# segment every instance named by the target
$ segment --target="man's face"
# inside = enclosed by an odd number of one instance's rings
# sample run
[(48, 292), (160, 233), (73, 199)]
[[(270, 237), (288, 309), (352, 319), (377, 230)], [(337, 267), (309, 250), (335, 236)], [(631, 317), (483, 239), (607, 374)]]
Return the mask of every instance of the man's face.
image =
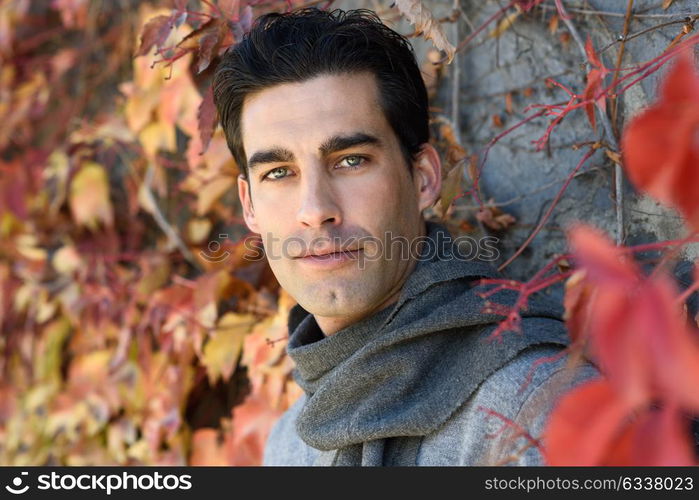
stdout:
[(409, 243), (425, 233), (421, 210), (432, 204), (440, 191), (440, 167), (437, 153), (428, 144), (415, 164), (412, 178), (397, 139), (380, 107), (376, 82), (372, 73), (355, 73), (338, 76), (319, 76), (302, 83), (281, 84), (247, 97), (242, 110), (242, 138), (249, 165), (248, 179), (239, 178), (238, 186), (246, 223), (253, 232), (260, 233), (270, 265), (281, 286), (305, 309), (313, 314), (324, 333), (332, 333), (389, 304), (396, 299), (405, 280), (414, 267), (414, 259), (403, 259), (396, 247), (390, 257), (386, 251), (386, 238), (403, 236)]

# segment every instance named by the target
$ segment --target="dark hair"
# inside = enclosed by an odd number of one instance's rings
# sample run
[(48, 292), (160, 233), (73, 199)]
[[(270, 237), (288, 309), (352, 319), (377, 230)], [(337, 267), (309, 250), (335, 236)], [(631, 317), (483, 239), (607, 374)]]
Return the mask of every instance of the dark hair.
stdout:
[(225, 53), (215, 72), (213, 83), (214, 100), (229, 148), (243, 175), (247, 178), (247, 162), (242, 142), (240, 116), (245, 96), (278, 84), (302, 82), (322, 74), (335, 75), (349, 72), (370, 71), (375, 75), (379, 90), (381, 107), (387, 120), (397, 137), (404, 157), (412, 175), (412, 163), (421, 145), (429, 140), (427, 92), (411, 45), (406, 38), (384, 25), (376, 14), (368, 9), (324, 11), (316, 8), (304, 8), (284, 14), (272, 13), (260, 16), (240, 42), (230, 47)]

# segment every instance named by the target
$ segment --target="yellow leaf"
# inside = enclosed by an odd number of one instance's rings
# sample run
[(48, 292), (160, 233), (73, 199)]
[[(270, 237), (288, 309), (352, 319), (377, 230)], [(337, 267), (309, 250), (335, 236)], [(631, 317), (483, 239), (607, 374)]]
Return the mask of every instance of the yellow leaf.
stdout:
[(70, 160), (65, 152), (57, 150), (50, 155), (43, 173), (44, 181), (50, 196), (49, 207), (49, 213), (52, 217), (56, 215), (65, 201), (67, 193), (67, 185), (70, 168)]
[(204, 215), (219, 198), (234, 185), (235, 179), (231, 176), (222, 176), (211, 181), (201, 188), (197, 201), (197, 215)]
[(213, 300), (202, 307), (197, 311), (195, 316), (199, 323), (206, 328), (213, 328), (218, 314), (216, 304)]
[(172, 151), (176, 150), (176, 136), (174, 127), (162, 122), (156, 122), (148, 125), (139, 133), (139, 139), (143, 147), (144, 151), (149, 159), (154, 159), (159, 150)]
[(86, 382), (98, 386), (107, 381), (109, 370), (109, 362), (113, 352), (109, 349), (103, 349), (94, 351), (78, 357), (74, 359), (69, 368), (69, 380), (74, 383)]
[(71, 182), (69, 201), (73, 217), (77, 224), (86, 226), (91, 229), (96, 229), (99, 221), (110, 227), (113, 222), (113, 215), (111, 202), (109, 196), (109, 183), (107, 174), (103, 167), (96, 163), (88, 161), (84, 163)]
[(46, 408), (56, 393), (59, 387), (56, 383), (46, 383), (44, 384), (40, 384), (33, 387), (26, 392), (23, 403), (25, 411), (30, 414), (35, 413), (41, 408)]
[(148, 300), (149, 295), (165, 284), (170, 275), (170, 261), (164, 258), (154, 257), (144, 263), (143, 275), (136, 285), (136, 294), (145, 298)]
[(670, 7), (674, 0), (664, 0), (662, 6), (663, 9), (667, 9)]
[(25, 283), (19, 287), (16, 291), (14, 295), (14, 308), (16, 312), (21, 313), (25, 311), (30, 301), (33, 297), (36, 291), (36, 287), (31, 283)]
[[(130, 129), (135, 132), (140, 132), (152, 119), (153, 111), (160, 101), (158, 92), (150, 91), (144, 91), (140, 89), (129, 97), (124, 110), (125, 118)], [(132, 88), (133, 86), (122, 85), (122, 92), (128, 88)]]
[(240, 314), (229, 312), (222, 316), (218, 322), (214, 335), (206, 344), (203, 351), (203, 363), (206, 367), (209, 379), (212, 386), (220, 377), (225, 381), (229, 380), (237, 364), (245, 336), (254, 325), (255, 317), (249, 314)]
[(26, 234), (16, 237), (16, 249), (20, 254), (28, 259), (40, 261), (47, 259), (47, 252), (38, 246), (38, 240), (35, 235)]
[(52, 259), (52, 263), (57, 272), (64, 274), (71, 274), (83, 265), (82, 259), (73, 245), (65, 245), (55, 252)]
[(58, 304), (56, 301), (52, 301), (48, 296), (48, 291), (45, 289), (41, 289), (36, 304), (36, 318), (35, 318), (38, 323), (42, 323), (46, 321), (51, 318), (54, 314), (57, 308)]
[(498, 24), (495, 29), (490, 32), (488, 36), (495, 38), (499, 37), (512, 26), (521, 13), (521, 10), (516, 10), (503, 18)]
[(62, 347), (71, 329), (70, 322), (64, 317), (60, 317), (48, 323), (42, 330), (42, 333), (37, 354), (34, 358), (34, 374), (38, 380), (60, 382), (61, 375), (60, 371), (62, 359)]
[(441, 213), (443, 217), (446, 217), (447, 211), (453, 200), (459, 193), (461, 189), (461, 183), (464, 169), (464, 165), (463, 163), (453, 168), (447, 175), (443, 183), (441, 192), (440, 203)]
[(194, 244), (198, 244), (204, 241), (208, 236), (212, 227), (211, 221), (207, 218), (193, 218), (188, 221), (186, 228), (186, 234), (189, 241)]

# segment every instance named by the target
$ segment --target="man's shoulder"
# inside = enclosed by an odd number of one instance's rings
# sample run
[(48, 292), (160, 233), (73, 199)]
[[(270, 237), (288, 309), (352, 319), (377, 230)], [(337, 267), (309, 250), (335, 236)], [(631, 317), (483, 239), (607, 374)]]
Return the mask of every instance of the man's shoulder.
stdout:
[(302, 394), (296, 402), (286, 410), (273, 426), (266, 442), (263, 459), (263, 465), (279, 466), (284, 465), (312, 465), (319, 451), (305, 444), (296, 431), (295, 425), (296, 419), (301, 411), (305, 402), (306, 396)]
[(547, 419), (556, 403), (564, 394), (583, 382), (600, 376), (600, 372), (591, 363), (584, 363), (572, 368), (568, 366), (570, 358), (560, 346), (546, 345), (537, 345), (526, 349), (488, 377), (465, 403), (435, 432), (425, 437), (418, 457), (420, 462), (429, 465), (543, 465), (543, 458), (539, 446), (546, 445), (540, 441)]

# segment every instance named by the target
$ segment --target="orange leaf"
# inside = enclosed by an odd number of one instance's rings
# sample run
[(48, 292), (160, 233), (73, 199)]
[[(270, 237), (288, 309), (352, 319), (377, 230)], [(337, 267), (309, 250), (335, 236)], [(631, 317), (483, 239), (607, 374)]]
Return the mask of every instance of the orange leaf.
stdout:
[(192, 452), (189, 461), (189, 465), (194, 466), (223, 466), (230, 465), (226, 456), (225, 448), (219, 441), (219, 430), (210, 428), (202, 428), (195, 431), (192, 436), (191, 448)]
[(232, 431), (231, 438), (228, 442), (229, 460), (232, 465), (260, 465), (262, 461), (265, 443), (273, 426), (281, 415), (283, 411), (274, 409), (265, 401), (258, 397), (251, 395), (240, 405), (233, 408)]

